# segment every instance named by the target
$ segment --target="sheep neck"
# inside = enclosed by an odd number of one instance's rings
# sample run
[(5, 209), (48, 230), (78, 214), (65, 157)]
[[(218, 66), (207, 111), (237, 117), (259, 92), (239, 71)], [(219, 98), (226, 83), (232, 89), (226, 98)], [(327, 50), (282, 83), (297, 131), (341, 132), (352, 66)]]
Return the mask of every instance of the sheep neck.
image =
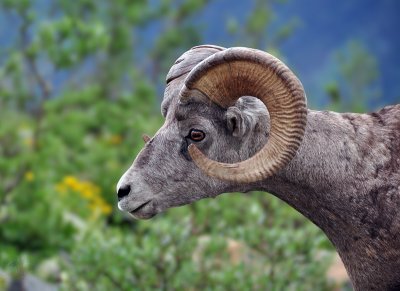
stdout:
[(336, 248), (344, 263), (352, 281), (355, 290), (400, 290), (400, 284), (400, 135), (400, 119), (391, 111), (400, 112), (400, 106), (393, 106), (394, 110), (383, 109), (379, 113), (367, 114), (340, 114), (332, 112), (309, 111), (307, 129), (301, 146), (295, 158), (277, 175), (264, 181), (255, 187), (273, 194), (291, 205), (324, 231)]

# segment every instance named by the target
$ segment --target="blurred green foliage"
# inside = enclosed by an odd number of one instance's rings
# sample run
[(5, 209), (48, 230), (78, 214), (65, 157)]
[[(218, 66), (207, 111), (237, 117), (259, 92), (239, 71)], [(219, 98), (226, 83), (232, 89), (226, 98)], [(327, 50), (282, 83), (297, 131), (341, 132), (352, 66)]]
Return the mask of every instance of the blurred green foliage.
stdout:
[(355, 41), (350, 41), (343, 49), (338, 52), (336, 56), (337, 62), (339, 79), (335, 81), (332, 81), (325, 85), (325, 90), (330, 100), (330, 106), (332, 110), (342, 112), (350, 108), (355, 112), (365, 112), (367, 109), (367, 104), (365, 104), (365, 100), (376, 100), (380, 93), (377, 83), (379, 75), (379, 71), (377, 61), (373, 55), (359, 42)]
[[(322, 232), (294, 210), (277, 199), (264, 193), (226, 194), (214, 200), (204, 200), (190, 206), (173, 209), (149, 221), (132, 221), (116, 209), (115, 184), (142, 147), (141, 133), (154, 133), (162, 124), (157, 101), (157, 84), (179, 53), (201, 42), (201, 33), (189, 20), (207, 4), (206, 0), (173, 1), (163, 0), (157, 5), (149, 6), (146, 1), (129, 1), (59, 0), (50, 2), (46, 11), (38, 11), (30, 0), (1, 0), (2, 13), (12, 14), (20, 20), (19, 32), (10, 46), (1, 48), (0, 81), (0, 269), (16, 277), (24, 273), (33, 273), (48, 281), (56, 283), (64, 290), (149, 290), (156, 289), (179, 290), (330, 290), (325, 274), (332, 249)], [(238, 31), (233, 22), (227, 23), (232, 34), (247, 37), (249, 45), (278, 52), (279, 43), (291, 34), (296, 22), (291, 22), (267, 39), (260, 37), (269, 27), (273, 14), (270, 1), (257, 1), (253, 13)], [(147, 52), (145, 61), (137, 55), (140, 37), (135, 30), (153, 21), (161, 21), (163, 27), (155, 46)], [(49, 261), (55, 262), (57, 272), (45, 271)], [(54, 81), (54, 74), (63, 80)]]

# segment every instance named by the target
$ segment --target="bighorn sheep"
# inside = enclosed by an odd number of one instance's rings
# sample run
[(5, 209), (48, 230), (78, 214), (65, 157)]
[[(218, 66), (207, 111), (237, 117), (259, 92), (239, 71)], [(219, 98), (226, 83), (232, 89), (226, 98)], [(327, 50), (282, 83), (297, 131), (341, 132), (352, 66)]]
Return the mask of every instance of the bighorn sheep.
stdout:
[(167, 76), (167, 85), (162, 106), (165, 123), (151, 140), (145, 137), (146, 145), (120, 180), (117, 187), (119, 208), (138, 218), (147, 219), (168, 208), (187, 204), (206, 197), (214, 197), (223, 192), (243, 192), (253, 190), (267, 191), (285, 201), (304, 215), (324, 231), (335, 246), (344, 263), (356, 290), (400, 290), (400, 105), (388, 106), (377, 112), (366, 114), (341, 113), (307, 110), (304, 89), (296, 76), (278, 59), (264, 52), (247, 48), (225, 48), (203, 44), (186, 52), (174, 63)]

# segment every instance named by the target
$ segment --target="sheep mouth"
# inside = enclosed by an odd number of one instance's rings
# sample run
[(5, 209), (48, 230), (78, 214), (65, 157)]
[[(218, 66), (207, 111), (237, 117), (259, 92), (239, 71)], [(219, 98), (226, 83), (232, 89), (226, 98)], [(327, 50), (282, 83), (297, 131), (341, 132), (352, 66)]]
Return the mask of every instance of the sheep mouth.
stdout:
[[(151, 210), (152, 209), (146, 209), (146, 205), (147, 207), (152, 201), (153, 200), (148, 200), (134, 209), (128, 212), (135, 218), (138, 219), (149, 219), (156, 215), (156, 213), (152, 213)], [(148, 206), (147, 208), (149, 208)]]

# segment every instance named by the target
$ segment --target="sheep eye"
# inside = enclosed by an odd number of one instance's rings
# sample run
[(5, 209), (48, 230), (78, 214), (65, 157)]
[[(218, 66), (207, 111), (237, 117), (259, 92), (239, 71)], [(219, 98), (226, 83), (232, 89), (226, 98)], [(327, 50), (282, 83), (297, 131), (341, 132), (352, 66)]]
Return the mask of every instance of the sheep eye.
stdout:
[(205, 133), (203, 131), (195, 129), (191, 129), (190, 133), (189, 134), (189, 138), (194, 141), (200, 141), (204, 139), (205, 137)]

